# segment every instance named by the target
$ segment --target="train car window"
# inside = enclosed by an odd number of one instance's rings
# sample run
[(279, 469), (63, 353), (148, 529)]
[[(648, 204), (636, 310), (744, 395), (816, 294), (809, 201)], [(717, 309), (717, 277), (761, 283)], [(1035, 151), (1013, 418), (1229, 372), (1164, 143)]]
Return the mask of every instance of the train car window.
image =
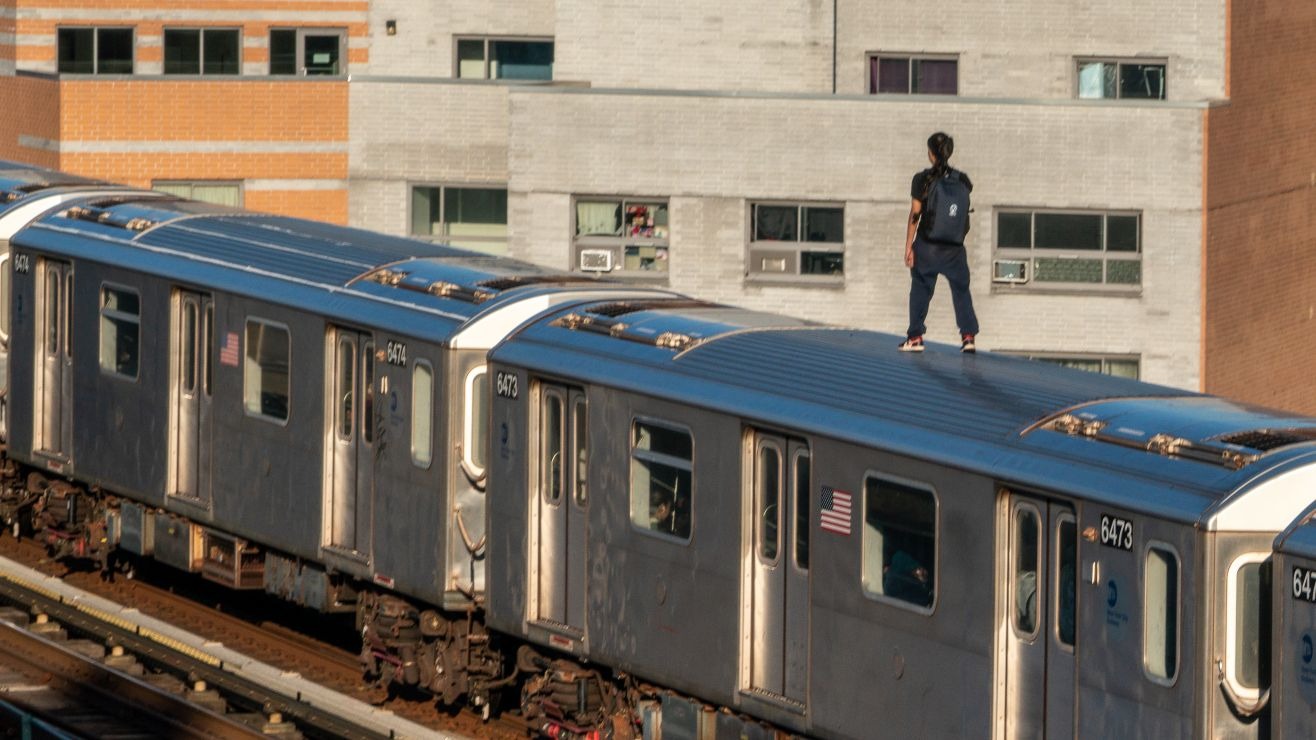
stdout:
[(543, 393), (541, 409), (540, 430), (542, 444), (541, 451), (542, 481), (544, 494), (548, 503), (555, 504), (560, 503), (564, 486), (564, 417), (563, 400), (560, 394), (551, 391)]
[(862, 584), (866, 594), (879, 599), (896, 601), (931, 611), (936, 591), (936, 538), (937, 502), (933, 490), (913, 483), (869, 475), (865, 483)]
[(203, 332), (204, 348), (202, 353), (204, 366), (203, 377), (203, 393), (208, 397), (212, 395), (214, 332), (214, 306), (208, 304), (205, 308), (203, 323)]
[(196, 346), (198, 327), (197, 305), (189, 300), (184, 303), (183, 320), (183, 337), (180, 346), (183, 366), (182, 389), (184, 393), (191, 394), (195, 392), (197, 379), (197, 359)]
[(692, 435), (683, 429), (646, 421), (636, 421), (633, 425), (631, 442), (630, 505), (632, 522), (642, 530), (685, 541), (691, 538), (693, 447)]
[(465, 414), (463, 455), (466, 466), (475, 477), (483, 476), (485, 470), (486, 460), (489, 392), (487, 368), (483, 365), (471, 370), (466, 377), (465, 386)]
[(62, 318), (60, 314), (61, 300), (61, 282), (59, 273), (53, 269), (46, 271), (46, 286), (45, 305), (47, 340), (46, 345), (47, 355), (53, 357), (58, 354), (60, 347), (60, 331), (62, 323)]
[(576, 462), (574, 500), (578, 506), (585, 506), (588, 500), (588, 462), (587, 405), (584, 398), (576, 398), (573, 407), (573, 417), (574, 427), (573, 434), (574, 458)]
[(1038, 511), (1030, 505), (1017, 505), (1013, 520), (1013, 542), (1014, 626), (1017, 634), (1029, 640), (1036, 636), (1038, 625), (1037, 580), (1041, 545), (1041, 531)]
[(337, 426), (339, 439), (351, 440), (354, 420), (353, 398), (356, 386), (355, 377), (356, 351), (355, 341), (352, 337), (344, 335), (338, 338), (336, 379), (338, 383), (337, 413), (338, 421)]
[(781, 483), (780, 476), (781, 454), (774, 446), (764, 445), (759, 448), (757, 481), (758, 553), (761, 560), (769, 564), (775, 562), (779, 548), (780, 518), (781, 514), (780, 495)]
[(1057, 524), (1058, 551), (1057, 556), (1056, 580), (1057, 618), (1056, 623), (1057, 637), (1062, 644), (1071, 648), (1075, 645), (1076, 623), (1076, 603), (1078, 570), (1077, 551), (1077, 529), (1075, 519), (1069, 514), (1064, 514)]
[(1229, 608), (1227, 659), (1228, 673), (1239, 693), (1254, 699), (1265, 687), (1270, 673), (1271, 574), (1271, 563), (1267, 553), (1252, 553), (1239, 558), (1232, 563), (1227, 596)]
[(794, 463), (795, 487), (794, 485), (795, 500), (794, 504), (795, 520), (794, 559), (797, 567), (803, 570), (809, 569), (809, 519), (810, 511), (809, 507), (811, 474), (811, 458), (808, 450), (800, 450), (795, 453)]
[(1145, 670), (1148, 676), (1158, 683), (1169, 685), (1177, 678), (1179, 590), (1179, 561), (1177, 555), (1166, 546), (1152, 545), (1146, 552), (1144, 569), (1143, 657)]
[(101, 369), (105, 372), (127, 378), (136, 379), (138, 375), (139, 354), (140, 300), (136, 291), (102, 284), (100, 302), (100, 335), (99, 360)]
[(413, 366), (412, 387), (411, 432), (411, 454), (413, 463), (422, 468), (429, 468), (432, 461), (433, 379), (433, 371), (428, 362), (419, 361)]
[(361, 390), (363, 397), (362, 413), (361, 420), (363, 440), (367, 443), (373, 443), (375, 421), (374, 417), (375, 379), (375, 372), (374, 341), (366, 341), (361, 352), (361, 375), (362, 379)]
[(8, 264), (9, 255), (3, 252), (0, 256), (0, 343), (7, 344), (9, 339), (10, 321), (11, 271)]
[(286, 327), (257, 319), (247, 319), (245, 333), (246, 345), (244, 359), (244, 404), (246, 411), (250, 414), (278, 422), (287, 422), (289, 415), (290, 385), (290, 335)]

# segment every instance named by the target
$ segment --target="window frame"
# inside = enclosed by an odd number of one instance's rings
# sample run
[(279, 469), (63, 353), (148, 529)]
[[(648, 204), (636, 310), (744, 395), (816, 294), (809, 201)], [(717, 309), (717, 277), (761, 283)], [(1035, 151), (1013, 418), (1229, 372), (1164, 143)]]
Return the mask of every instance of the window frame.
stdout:
[[(136, 383), (140, 379), (141, 371), (142, 317), (142, 303), (140, 290), (123, 284), (110, 281), (101, 281), (98, 293), (99, 302), (98, 309), (98, 365), (102, 375), (118, 378)], [(125, 321), (135, 324), (137, 331), (137, 337), (134, 348), (136, 372), (131, 375), (120, 372), (114, 367), (109, 367), (103, 354), (105, 337), (105, 324), (107, 320), (112, 321)], [(137, 299), (138, 310), (135, 315), (116, 309), (108, 309), (105, 304), (107, 291), (129, 294)]]
[[(411, 382), (411, 404), (410, 455), (413, 465), (424, 470), (429, 470), (433, 464), (434, 432), (436, 425), (434, 419), (434, 411), (436, 407), (436, 380), (432, 363), (424, 359), (418, 359), (412, 363)], [(427, 421), (429, 428), (428, 441), (423, 458), (417, 456), (416, 433), (418, 424), (417, 403), (417, 374), (423, 368), (429, 375), (429, 399)]]
[[(294, 68), (292, 72), (283, 72), (275, 73), (273, 69), (274, 59), (271, 53), (266, 65), (266, 75), (273, 77), (346, 77), (349, 73), (350, 35), (348, 29), (342, 26), (271, 26), (266, 29), (265, 37), (268, 49), (272, 49), (272, 37), (275, 32), (294, 32)], [(338, 48), (340, 69), (335, 75), (309, 74), (304, 64), (305, 58), (305, 41), (307, 36), (337, 36), (339, 41)]]
[[(55, 56), (56, 74), (85, 75), (132, 75), (137, 73), (137, 29), (135, 25), (117, 25), (113, 24), (99, 25), (74, 24), (57, 26), (55, 36)], [(67, 72), (59, 70), (60, 60), (60, 33), (66, 30), (72, 31), (83, 30), (92, 30), (92, 72)], [(130, 46), (132, 53), (129, 61), (131, 68), (129, 72), (104, 72), (100, 71), (101, 62), (99, 53), (101, 40), (100, 35), (102, 30), (128, 30), (131, 35), (131, 42)]]
[[(783, 534), (787, 529), (783, 514), (787, 507), (784, 503), (787, 476), (789, 469), (787, 451), (782, 449), (773, 438), (757, 438), (754, 448), (754, 485), (753, 506), (755, 526), (754, 548), (755, 556), (759, 564), (771, 569), (777, 567), (783, 559)], [(770, 555), (765, 552), (765, 521), (763, 517), (766, 491), (764, 484), (764, 453), (770, 453), (775, 457), (776, 477), (772, 505), (775, 509), (774, 535), (771, 544), (772, 550)]]
[[(523, 83), (552, 81), (556, 62), (556, 37), (552, 36), (483, 35), (479, 34), (453, 34), (452, 39), (452, 78), (472, 81), (495, 82), (500, 81), (519, 82)], [(526, 43), (547, 43), (552, 47), (553, 59), (549, 66), (549, 76), (547, 80), (495, 77), (490, 76), (492, 62), (490, 44), (495, 42)], [(462, 77), (461, 69), (460, 44), (464, 41), (480, 41), (483, 45), (483, 72), (481, 77)]]
[[(1140, 296), (1144, 286), (1145, 246), (1144, 237), (1145, 211), (1113, 208), (1109, 209), (1059, 208), (1016, 206), (998, 206), (993, 209), (993, 228), (991, 288), (993, 292), (1078, 293), (1106, 294), (1122, 296)], [(1052, 216), (1101, 216), (1101, 248), (1095, 250), (1073, 249), (1056, 249), (1036, 246), (1037, 234), (1037, 218), (1038, 214)], [(1047, 258), (1065, 260), (1101, 260), (1102, 282), (1086, 282), (1038, 281), (1035, 277), (1038, 260)], [(1136, 246), (1133, 251), (1110, 250), (1109, 245), (1109, 221), (1110, 217), (1133, 217), (1137, 219)], [(1029, 218), (1029, 247), (1001, 247), (1000, 243), (1002, 230), (1000, 226), (1001, 216), (1027, 214)], [(1113, 262), (1137, 262), (1139, 266), (1139, 280), (1135, 283), (1113, 283), (1108, 280), (1109, 265)], [(1027, 274), (1023, 280), (998, 278), (997, 265), (1002, 262), (1026, 262)]]
[[(794, 494), (791, 506), (794, 525), (794, 536), (790, 542), (790, 559), (792, 566), (798, 573), (807, 574), (810, 567), (810, 557), (812, 541), (812, 521), (811, 513), (813, 468), (812, 464), (813, 452), (811, 446), (804, 444), (789, 450), (785, 472), (791, 482), (791, 488)], [(800, 485), (800, 464), (802, 460), (808, 466), (803, 488)], [(803, 563), (800, 558), (801, 549), (805, 556)]]
[[(958, 97), (960, 93), (959, 80), (959, 69), (960, 53), (927, 53), (880, 51), (871, 51), (866, 53), (867, 83), (866, 95), (925, 95), (941, 97)], [(939, 93), (914, 91), (915, 82), (914, 65), (915, 61), (955, 62), (955, 91), (950, 93)], [(879, 64), (883, 59), (888, 60), (904, 59), (906, 66), (906, 92), (878, 91), (879, 78), (875, 71), (874, 61)]]
[[(230, 207), (242, 208), (245, 200), (244, 180), (185, 180), (161, 179), (151, 181), (151, 189), (189, 200), (193, 200), (227, 207), (229, 205), (208, 200), (195, 198), (195, 188), (200, 187), (232, 187), (236, 189), (237, 195), (237, 204)], [(161, 188), (183, 188), (187, 188), (187, 194), (183, 195), (172, 190), (166, 190)]]
[[(239, 26), (166, 26), (161, 31), (161, 75), (186, 78), (195, 77), (236, 77), (242, 75), (244, 59), (243, 28)], [(166, 37), (171, 32), (185, 32), (188, 31), (199, 31), (198, 46), (197, 72), (167, 72), (165, 66)], [(236, 70), (231, 73), (206, 71), (205, 60), (206, 37), (208, 32), (231, 32), (237, 34), (237, 49)]]
[[(927, 617), (934, 615), (938, 606), (941, 581), (939, 565), (942, 561), (940, 550), (941, 540), (940, 534), (942, 509), (936, 487), (929, 483), (886, 473), (876, 469), (869, 469), (864, 472), (860, 485), (861, 490), (858, 525), (861, 529), (861, 539), (860, 590), (867, 599)], [(927, 493), (933, 500), (933, 584), (930, 604), (925, 607), (908, 601), (870, 590), (867, 585), (865, 547), (868, 530), (867, 516), (868, 506), (868, 482), (874, 479), (887, 482), (903, 487)], [(878, 577), (882, 578), (884, 574), (879, 572)]]
[[(1073, 72), (1074, 98), (1080, 100), (1108, 101), (1113, 100), (1125, 100), (1146, 102), (1151, 101), (1169, 101), (1169, 57), (1157, 57), (1077, 56), (1073, 58)], [(1126, 98), (1121, 93), (1120, 86), (1122, 67), (1126, 65), (1143, 66), (1159, 66), (1163, 68), (1161, 82), (1162, 97), (1157, 98)], [(1084, 64), (1116, 64), (1115, 97), (1103, 97), (1087, 98), (1081, 96), (1080, 73)]]
[[(689, 547), (693, 541), (697, 523), (693, 504), (695, 500), (695, 477), (697, 453), (695, 436), (691, 427), (680, 423), (643, 415), (634, 415), (627, 427), (628, 441), (627, 493), (628, 518), (631, 529), (639, 533), (662, 541)], [(682, 464), (688, 465), (690, 480), (689, 500), (690, 528), (689, 535), (684, 538), (641, 525), (635, 521), (635, 492), (633, 473), (637, 458), (636, 452), (647, 453), (638, 456), (642, 459), (648, 457), (649, 461), (677, 468)], [(690, 439), (691, 455), (689, 462), (664, 454), (639, 449), (635, 446), (637, 425), (646, 425), (684, 434)], [(649, 502), (645, 502), (644, 511), (648, 511)]]
[(1061, 633), (1060, 620), (1062, 606), (1060, 600), (1063, 572), (1062, 561), (1062, 549), (1059, 545), (1052, 548), (1055, 555), (1054, 560), (1050, 565), (1053, 575), (1051, 582), (1052, 600), (1055, 617), (1052, 621), (1052, 630), (1055, 641), (1062, 651), (1072, 655), (1076, 654), (1076, 648), (1079, 622), (1078, 599), (1078, 586), (1080, 578), (1081, 559), (1079, 545), (1080, 530), (1077, 515), (1072, 509), (1059, 513), (1055, 518), (1055, 526), (1049, 534), (1051, 542), (1061, 543), (1061, 531), (1067, 523), (1074, 529), (1074, 594), (1072, 636), (1072, 641), (1066, 641)]
[[(1141, 645), (1141, 661), (1144, 677), (1152, 683), (1168, 688), (1175, 686), (1181, 673), (1183, 652), (1182, 646), (1183, 596), (1183, 560), (1177, 549), (1170, 543), (1160, 540), (1150, 539), (1143, 546), (1140, 568), (1141, 582), (1141, 608), (1142, 626), (1140, 639)], [(1153, 549), (1168, 554), (1175, 562), (1175, 577), (1174, 581), (1176, 612), (1174, 616), (1174, 660), (1173, 673), (1163, 677), (1152, 672), (1148, 663), (1148, 622), (1149, 610), (1147, 565)]]
[[(847, 246), (846, 203), (842, 201), (824, 201), (761, 199), (746, 200), (747, 233), (744, 269), (746, 282), (779, 283), (824, 286), (844, 286), (846, 278)], [(757, 239), (756, 209), (761, 206), (797, 208), (796, 240), (792, 241), (784, 240)], [(805, 210), (809, 208), (841, 210), (842, 242), (805, 241)], [(802, 273), (804, 253), (840, 254), (842, 267), (839, 274)], [(769, 271), (754, 268), (756, 261), (755, 254), (790, 253), (794, 256), (794, 271)]]
[[(482, 481), (486, 474), (486, 467), (476, 463), (473, 454), (475, 447), (475, 433), (476, 411), (481, 411), (481, 417), (487, 420), (489, 407), (487, 399), (482, 408), (476, 405), (475, 386), (476, 379), (480, 376), (488, 377), (488, 365), (482, 364), (469, 369), (463, 380), (464, 411), (461, 462), (469, 478)], [(487, 463), (487, 447), (485, 453), (485, 462)]]
[[(667, 281), (671, 273), (671, 246), (672, 210), (670, 197), (587, 194), (576, 194), (571, 196), (569, 230), (571, 245), (571, 260), (570, 270), (575, 273), (608, 275), (612, 277)], [(618, 235), (581, 235), (577, 233), (579, 228), (579, 205), (583, 203), (616, 203), (622, 215), (620, 226), (622, 233)], [(628, 236), (625, 215), (629, 206), (660, 206), (665, 209), (667, 221), (665, 236)], [(651, 248), (655, 250), (654, 261), (665, 263), (666, 268), (661, 270), (625, 269), (626, 253), (631, 246), (638, 249)], [(605, 271), (585, 270), (581, 268), (581, 254), (588, 250), (606, 250), (612, 254), (612, 269)], [(658, 257), (659, 250), (663, 253), (663, 257)]]
[[(1042, 584), (1038, 583), (1041, 567), (1046, 558), (1045, 545), (1047, 527), (1045, 516), (1036, 504), (1030, 500), (1018, 499), (1011, 508), (1010, 529), (1010, 553), (1009, 558), (1011, 593), (1011, 629), (1016, 638), (1023, 642), (1031, 644), (1035, 643), (1041, 633), (1041, 626), (1046, 616), (1045, 607), (1037, 598), (1037, 591)], [(1019, 558), (1022, 553), (1018, 549), (1018, 526), (1020, 514), (1026, 514), (1032, 517), (1034, 525), (1033, 555), (1034, 559), (1034, 582), (1032, 618), (1033, 622), (1031, 630), (1026, 632), (1022, 630), (1019, 624), (1019, 592), (1017, 579)]]
[[(292, 380), (294, 376), (293, 365), (293, 345), (291, 329), (288, 324), (248, 314), (244, 319), (242, 339), (243, 345), (241, 357), (243, 364), (243, 390), (242, 399), (244, 412), (247, 417), (254, 418), (283, 427), (287, 427), (292, 416)], [(247, 353), (249, 349), (248, 332), (252, 324), (259, 324), (282, 330), (286, 334), (288, 343), (287, 350), (288, 357), (287, 378), (287, 397), (288, 401), (285, 418), (281, 419), (251, 408), (246, 368)], [(335, 342), (335, 352), (337, 347)]]
[[(1241, 554), (1233, 559), (1228, 569), (1226, 582), (1225, 631), (1225, 659), (1224, 678), (1236, 696), (1250, 702), (1258, 701), (1262, 695), (1270, 687), (1263, 684), (1253, 688), (1246, 687), (1238, 679), (1238, 659), (1236, 643), (1239, 626), (1237, 618), (1238, 612), (1238, 598), (1237, 577), (1244, 566), (1255, 564), (1261, 564), (1271, 561), (1271, 582), (1273, 590), (1275, 581), (1272, 557), (1273, 553), (1266, 551), (1253, 551)], [(1264, 643), (1260, 644), (1266, 652), (1270, 652), (1270, 645)], [(1262, 595), (1263, 600), (1274, 593)]]
[[(441, 182), (409, 182), (407, 191), (408, 195), (407, 212), (407, 235), (412, 238), (446, 244), (476, 245), (480, 247), (488, 246), (491, 254), (504, 254), (510, 241), (510, 218), (506, 213), (508, 205), (505, 199), (504, 207), (504, 235), (500, 237), (478, 236), (467, 237), (457, 236), (448, 233), (453, 222), (448, 220), (446, 197), (448, 189), (502, 191), (505, 198), (510, 194), (506, 183), (456, 183), (439, 181)], [(416, 194), (419, 189), (429, 189), (437, 191), (441, 229), (443, 233), (437, 234), (416, 233), (414, 229), (417, 217)]]
[[(1122, 362), (1132, 362), (1136, 364), (1137, 374), (1131, 379), (1140, 380), (1142, 368), (1141, 354), (1098, 353), (1047, 351), (1009, 350), (993, 350), (997, 353), (1052, 365), (1059, 366), (1059, 361), (1066, 361), (1087, 362), (1096, 361), (1101, 363), (1101, 369), (1094, 372), (1111, 377), (1126, 377), (1107, 372), (1111, 363)], [(1069, 368), (1081, 370), (1083, 368)]]

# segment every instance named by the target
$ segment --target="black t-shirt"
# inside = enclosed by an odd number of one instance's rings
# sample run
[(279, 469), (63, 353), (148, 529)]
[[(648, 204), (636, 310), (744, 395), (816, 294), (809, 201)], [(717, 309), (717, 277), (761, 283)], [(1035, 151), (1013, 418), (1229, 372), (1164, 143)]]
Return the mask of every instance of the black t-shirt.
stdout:
[[(920, 202), (926, 207), (926, 200), (929, 188), (934, 176), (933, 168), (927, 168), (914, 175), (911, 184), (911, 198)], [(971, 193), (973, 187), (972, 183), (967, 173), (951, 168), (950, 171), (958, 176)], [(918, 235), (926, 239), (927, 220), (920, 219), (918, 230)]]

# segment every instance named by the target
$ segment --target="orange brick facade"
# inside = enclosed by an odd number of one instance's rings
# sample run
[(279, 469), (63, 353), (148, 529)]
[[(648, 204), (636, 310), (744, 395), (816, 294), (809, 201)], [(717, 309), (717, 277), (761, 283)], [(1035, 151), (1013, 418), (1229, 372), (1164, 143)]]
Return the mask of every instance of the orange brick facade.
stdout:
[[(345, 29), (348, 65), (366, 63), (368, 50), (351, 42), (367, 35), (367, 2), (331, 0), (321, 2), (188, 0), (163, 4), (156, 0), (49, 0), (3, 3), (18, 17), (3, 19), (17, 43), (0, 50), (0, 57), (16, 66), (19, 74), (0, 77), (0, 94), (7, 103), (0, 112), (0, 156), (145, 188), (158, 181), (242, 181), (245, 207), (340, 223), (347, 223), (348, 129), (348, 83), (342, 78), (277, 77), (266, 74), (269, 59), (268, 40), (271, 29)], [(165, 28), (239, 28), (243, 74), (235, 76), (140, 76), (153, 63), (159, 69)], [(67, 27), (133, 27), (135, 76), (53, 76), (58, 28)]]
[(1316, 4), (1308, 0), (1256, 0), (1244, 4), (1235, 0), (1230, 25), (1231, 49), (1230, 102), (1207, 112), (1206, 230), (1203, 323), (1204, 386), (1208, 392), (1305, 413), (1316, 413), (1316, 267), (1316, 126), (1316, 77), (1309, 72), (1316, 55)]

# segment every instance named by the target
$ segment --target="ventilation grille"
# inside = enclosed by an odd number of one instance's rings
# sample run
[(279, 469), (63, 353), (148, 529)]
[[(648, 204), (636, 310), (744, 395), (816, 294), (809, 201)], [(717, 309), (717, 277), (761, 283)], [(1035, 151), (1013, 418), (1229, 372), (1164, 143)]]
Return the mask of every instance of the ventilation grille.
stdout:
[(707, 308), (716, 306), (710, 302), (687, 299), (669, 299), (665, 300), (635, 301), (626, 301), (597, 304), (585, 310), (594, 315), (613, 318), (640, 311), (700, 308)]
[(534, 275), (532, 276), (510, 276), (482, 281), (477, 285), (495, 291), (503, 291), (523, 286), (545, 284), (586, 283), (596, 283), (595, 279), (591, 277), (562, 275)]
[(1223, 442), (1265, 452), (1293, 445), (1316, 441), (1316, 429), (1261, 429), (1222, 436), (1217, 438)]

